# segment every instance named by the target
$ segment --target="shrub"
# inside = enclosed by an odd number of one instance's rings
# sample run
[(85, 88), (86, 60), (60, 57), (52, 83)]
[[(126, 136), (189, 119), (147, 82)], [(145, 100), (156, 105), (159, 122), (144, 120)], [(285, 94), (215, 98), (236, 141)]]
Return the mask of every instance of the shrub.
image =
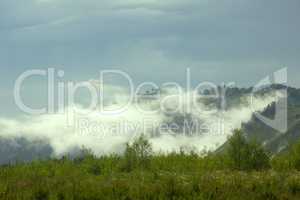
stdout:
[(293, 168), (297, 170), (300, 170), (300, 142), (297, 143), (293, 146), (292, 147), (290, 151), (290, 161)]
[(39, 188), (37, 191), (35, 191), (33, 199), (38, 200), (48, 200), (49, 198), (49, 192), (47, 190)]
[(229, 138), (228, 143), (229, 141), (229, 146), (227, 150), (227, 153), (230, 167), (237, 170), (259, 170), (269, 168), (270, 164), (269, 163), (269, 157), (262, 146), (255, 141), (248, 142), (244, 136), (241, 130), (235, 130), (233, 135)]
[(131, 171), (136, 168), (149, 168), (152, 153), (152, 149), (151, 145), (145, 137), (146, 136), (142, 135), (136, 139), (131, 145), (127, 143), (126, 146), (125, 155), (124, 153), (125, 164), (124, 169), (125, 167), (125, 171)]
[(272, 160), (272, 168), (278, 171), (288, 171), (294, 169), (299, 171), (300, 169), (300, 142), (290, 145), (288, 151), (281, 153), (280, 154), (275, 156)]

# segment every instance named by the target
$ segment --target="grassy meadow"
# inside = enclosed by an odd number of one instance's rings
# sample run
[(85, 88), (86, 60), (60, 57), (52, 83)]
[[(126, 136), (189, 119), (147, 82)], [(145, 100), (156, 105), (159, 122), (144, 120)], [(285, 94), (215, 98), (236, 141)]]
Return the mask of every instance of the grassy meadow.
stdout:
[(63, 157), (59, 159), (39, 160), (28, 163), (17, 163), (0, 167), (0, 199), (61, 200), (67, 199), (90, 200), (120, 199), (124, 200), (167, 199), (256, 199), (300, 199), (300, 144), (290, 147), (290, 151), (279, 155), (271, 155), (264, 151), (262, 146), (254, 142), (247, 142), (242, 136), (241, 131), (237, 131), (229, 140), (229, 144), (224, 153), (204, 153), (200, 155), (193, 152), (182, 152), (166, 154), (153, 154), (151, 147), (145, 137), (139, 137), (133, 144), (128, 144), (124, 155), (109, 155), (97, 157), (87, 150), (83, 150), (82, 155), (76, 158)]

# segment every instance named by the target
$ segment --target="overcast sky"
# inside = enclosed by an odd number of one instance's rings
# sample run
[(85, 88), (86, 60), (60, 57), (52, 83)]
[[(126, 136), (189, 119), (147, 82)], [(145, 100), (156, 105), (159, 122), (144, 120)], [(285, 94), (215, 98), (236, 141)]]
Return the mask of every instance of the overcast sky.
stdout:
[(120, 69), (129, 73), (137, 82), (146, 81), (153, 81), (159, 83), (167, 81), (175, 81), (184, 82), (185, 78), (184, 74), (186, 67), (191, 68), (193, 81), (212, 81), (216, 83), (235, 81), (240, 86), (253, 85), (259, 80), (283, 67), (288, 67), (290, 85), (300, 86), (300, 41), (299, 37), (300, 29), (300, 0), (174, 0), (4, 0), (0, 0), (0, 61), (1, 77), (0, 96), (6, 103), (12, 102), (12, 91), (14, 82), (18, 75), (28, 69), (45, 69), (49, 67), (65, 70), (66, 79), (85, 80), (97, 78), (98, 71), (102, 69)]

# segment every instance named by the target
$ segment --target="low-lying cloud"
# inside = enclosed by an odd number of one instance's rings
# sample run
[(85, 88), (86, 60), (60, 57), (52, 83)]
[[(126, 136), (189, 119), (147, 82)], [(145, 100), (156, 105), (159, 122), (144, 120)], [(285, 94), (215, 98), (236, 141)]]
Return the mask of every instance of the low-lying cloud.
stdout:
[[(46, 141), (53, 150), (52, 155), (55, 157), (70, 154), (75, 150), (84, 147), (90, 149), (98, 156), (106, 154), (117, 153), (123, 153), (126, 142), (132, 142), (139, 134), (145, 134), (149, 139), (156, 153), (165, 153), (173, 151), (179, 151), (183, 148), (196, 150), (198, 152), (205, 150), (214, 150), (225, 142), (228, 137), (234, 128), (240, 128), (242, 123), (250, 120), (254, 111), (258, 111), (262, 110), (274, 100), (272, 97), (256, 97), (251, 105), (248, 96), (244, 96), (243, 103), (224, 110), (218, 110), (217, 107), (211, 106), (208, 113), (208, 106), (201, 101), (198, 102), (197, 109), (192, 107), (190, 113), (180, 109), (175, 112), (166, 112), (161, 109), (161, 98), (146, 98), (142, 97), (136, 102), (129, 106), (127, 110), (118, 114), (106, 115), (98, 111), (100, 110), (89, 111), (77, 105), (76, 108), (68, 107), (63, 114), (48, 114), (36, 116), (24, 116), (18, 119), (12, 119), (4, 118), (0, 119), (0, 135), (2, 139), (11, 139), (24, 138), (32, 144), (39, 143), (39, 141)], [(120, 96), (112, 95), (110, 101), (112, 102), (107, 104), (106, 109), (120, 106), (126, 97), (121, 92)], [(179, 102), (169, 97), (165, 103), (165, 107), (171, 110), (177, 106), (183, 106), (191, 102)], [(150, 111), (157, 110), (157, 112), (151, 114), (143, 112), (136, 107), (137, 105), (145, 110)], [(87, 114), (84, 115), (77, 115), (74, 110)], [(116, 91), (122, 91), (121, 87)], [(200, 113), (201, 109), (206, 112)], [(165, 94), (165, 97), (170, 94)]]

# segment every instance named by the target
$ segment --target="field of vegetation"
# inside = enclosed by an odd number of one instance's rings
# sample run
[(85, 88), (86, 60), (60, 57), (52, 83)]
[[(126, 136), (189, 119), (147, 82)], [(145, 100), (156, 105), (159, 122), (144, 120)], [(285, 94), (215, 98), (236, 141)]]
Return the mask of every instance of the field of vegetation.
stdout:
[(124, 155), (110, 155), (99, 157), (94, 156), (90, 151), (84, 149), (81, 156), (73, 159), (66, 157), (60, 159), (42, 160), (26, 163), (7, 165), (0, 167), (0, 199), (16, 200), (20, 199), (41, 200), (59, 200), (70, 199), (87, 200), (118, 199), (129, 200), (158, 199), (244, 199), (272, 199), (300, 199), (300, 143), (291, 147), (289, 151), (275, 156), (266, 152), (262, 146), (254, 141), (246, 141), (242, 135), (241, 131), (236, 130), (234, 134), (229, 140), (226, 150), (218, 153), (204, 153), (200, 155), (192, 151), (188, 152), (184, 151), (176, 153), (153, 155), (151, 146), (144, 136), (137, 138), (135, 142), (127, 145)]

